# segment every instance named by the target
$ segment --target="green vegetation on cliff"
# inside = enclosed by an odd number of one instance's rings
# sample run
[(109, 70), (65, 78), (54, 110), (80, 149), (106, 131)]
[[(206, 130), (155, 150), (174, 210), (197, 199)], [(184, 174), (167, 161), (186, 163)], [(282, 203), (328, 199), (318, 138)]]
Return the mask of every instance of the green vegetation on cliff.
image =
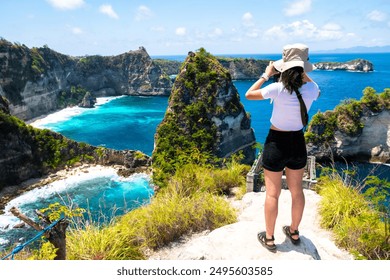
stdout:
[[(232, 108), (220, 108), (217, 104), (218, 87), (226, 88), (226, 79), (230, 78), (229, 72), (218, 62), (216, 58), (201, 48), (197, 53), (190, 53), (182, 67), (181, 71), (176, 80), (169, 101), (169, 108), (166, 113), (164, 119), (157, 129), (155, 143), (155, 149), (152, 157), (154, 173), (154, 182), (159, 185), (164, 185), (168, 177), (174, 174), (177, 168), (190, 163), (203, 164), (215, 164), (220, 160), (216, 158), (217, 141), (218, 137), (216, 124), (212, 121), (213, 116), (220, 116), (228, 113), (234, 115), (240, 108), (235, 107), (234, 102), (229, 103)], [(238, 99), (238, 95), (232, 98)]]
[(362, 122), (361, 117), (368, 112), (378, 113), (384, 110), (390, 110), (390, 88), (385, 89), (383, 93), (377, 94), (375, 90), (371, 87), (366, 87), (363, 92), (363, 96), (360, 101), (350, 99), (337, 106), (334, 110), (330, 111), (316, 113), (310, 122), (308, 130), (305, 134), (306, 139), (308, 143), (319, 144), (325, 143), (334, 139), (334, 132), (339, 131), (349, 136), (355, 136), (360, 134), (364, 126)]
[[(88, 162), (94, 159), (94, 147), (88, 145), (83, 143), (78, 143), (46, 129), (37, 129), (24, 123), (23, 121), (0, 110), (0, 145), (2, 149), (0, 152), (0, 156), (3, 160), (0, 166), (2, 173), (0, 180), (0, 186), (16, 184), (30, 177), (22, 178), (18, 171), (21, 166), (30, 167), (29, 173), (32, 177), (42, 175), (66, 165), (71, 165), (76, 162)], [(15, 168), (14, 172), (11, 167)]]
[(60, 107), (75, 106), (80, 104), (80, 103), (86, 95), (87, 94), (91, 95), (90, 94), (87, 90), (79, 85), (80, 86), (71, 86), (69, 91), (64, 91), (66, 90), (61, 91), (58, 96), (58, 103)]
[[(335, 234), (336, 244), (354, 254), (356, 259), (361, 259), (378, 260), (376, 259), (390, 260), (390, 211), (388, 207), (390, 192), (390, 183), (384, 180), (381, 180), (376, 177), (369, 177), (363, 182), (357, 183), (353, 185), (346, 185), (342, 177), (334, 172), (326, 173), (321, 176), (317, 185), (317, 189), (322, 197), (320, 204), (319, 211), (321, 218), (321, 224), (324, 228), (332, 230)], [(365, 193), (360, 193), (363, 188)]]
[(30, 52), (31, 54), (32, 64), (31, 62), (31, 67), (34, 73), (38, 76), (43, 73), (44, 73), (45, 70), (44, 67), (45, 62), (43, 58), (39, 52), (39, 49), (35, 48), (32, 48)]

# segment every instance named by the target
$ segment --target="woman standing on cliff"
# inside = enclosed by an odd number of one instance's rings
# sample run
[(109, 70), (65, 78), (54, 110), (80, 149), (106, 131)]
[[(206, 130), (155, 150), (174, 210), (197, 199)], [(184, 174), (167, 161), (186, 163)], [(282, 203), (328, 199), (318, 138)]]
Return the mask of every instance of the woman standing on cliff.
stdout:
[[(300, 241), (298, 228), (302, 219), (305, 201), (302, 185), (303, 174), (307, 159), (306, 143), (304, 138), (303, 129), (306, 125), (305, 114), (310, 109), (312, 102), (319, 97), (319, 86), (305, 73), (313, 70), (313, 66), (308, 60), (308, 47), (302, 44), (286, 45), (283, 50), (283, 58), (268, 65), (264, 73), (246, 92), (246, 98), (250, 100), (259, 100), (270, 99), (273, 104), (273, 109), (271, 119), (271, 126), (265, 142), (261, 160), (264, 170), (266, 191), (265, 206), (264, 204), (266, 231), (258, 233), (258, 238), (261, 244), (270, 251), (275, 252), (276, 248), (274, 236), (275, 225), (278, 213), (278, 202), (281, 191), (283, 170), (285, 171), (287, 183), (292, 196), (291, 224), (283, 227), (283, 232), (296, 246)], [(279, 81), (268, 85), (262, 88), (263, 84), (271, 77), (280, 73)]]

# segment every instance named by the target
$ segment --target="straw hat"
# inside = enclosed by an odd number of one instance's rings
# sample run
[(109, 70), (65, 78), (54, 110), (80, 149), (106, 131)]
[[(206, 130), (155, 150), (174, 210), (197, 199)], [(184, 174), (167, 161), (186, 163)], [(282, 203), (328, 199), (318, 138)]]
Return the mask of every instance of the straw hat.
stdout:
[(283, 52), (282, 59), (275, 61), (273, 65), (278, 72), (283, 72), (291, 68), (298, 66), (304, 68), (304, 72), (309, 72), (315, 69), (314, 65), (309, 62), (308, 50), (309, 50), (307, 46), (303, 44), (297, 44), (287, 45), (283, 47)]

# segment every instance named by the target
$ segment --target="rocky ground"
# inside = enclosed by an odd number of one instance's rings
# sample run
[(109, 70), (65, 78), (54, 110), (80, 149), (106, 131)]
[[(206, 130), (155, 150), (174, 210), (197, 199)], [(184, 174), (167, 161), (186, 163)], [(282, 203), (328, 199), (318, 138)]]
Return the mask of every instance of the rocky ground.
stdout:
[(285, 236), (282, 231), (282, 226), (290, 224), (290, 214), (291, 202), (289, 190), (282, 190), (279, 202), (279, 215), (277, 221), (275, 235), (275, 242), (277, 246), (277, 253), (272, 253), (261, 246), (257, 239), (257, 233), (265, 229), (264, 217), (264, 204), (265, 192), (248, 192), (241, 201), (232, 201), (232, 203), (239, 211), (239, 215), (238, 222), (217, 229), (210, 232), (205, 232), (187, 237), (164, 248), (151, 254), (149, 260), (269, 260), (353, 260), (353, 256), (336, 246), (334, 241), (330, 232), (320, 227), (319, 222), (319, 217), (317, 211), (318, 204), (321, 198), (318, 194), (310, 190), (305, 190), (306, 204), (304, 215), (300, 228), (301, 238), (301, 244), (298, 246), (293, 245)]

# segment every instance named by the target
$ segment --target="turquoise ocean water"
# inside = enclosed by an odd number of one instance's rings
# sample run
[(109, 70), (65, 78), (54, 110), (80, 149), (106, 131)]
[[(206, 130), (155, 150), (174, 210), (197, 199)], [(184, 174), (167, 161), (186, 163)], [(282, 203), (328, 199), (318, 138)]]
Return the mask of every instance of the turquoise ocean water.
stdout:
[[(168, 102), (168, 97), (146, 97), (124, 96), (120, 97), (99, 98), (97, 106), (91, 109), (87, 109), (75, 107), (66, 109), (43, 118), (34, 122), (34, 126), (54, 130), (71, 139), (88, 143), (97, 146), (101, 146), (121, 150), (126, 149), (139, 150), (149, 155), (153, 154), (154, 134), (158, 125), (164, 117)], [(115, 174), (91, 174), (83, 179), (63, 181), (58, 183), (61, 187), (50, 186), (43, 192), (39, 194), (33, 191), (9, 203), (8, 208), (15, 204), (28, 213), (34, 208), (43, 208), (55, 201), (64, 202), (64, 197), (80, 207), (89, 207), (93, 213), (95, 220), (101, 219), (103, 213), (105, 217), (122, 214), (144, 203), (148, 202), (154, 191), (149, 186), (150, 178), (140, 173), (129, 179), (120, 178)], [(390, 53), (375, 54), (313, 54), (310, 58), (310, 62), (331, 61), (346, 61), (358, 58), (367, 59), (373, 63), (375, 71), (370, 73), (366, 73), (339, 71), (313, 71), (310, 75), (321, 88), (321, 97), (314, 103), (309, 113), (310, 117), (319, 111), (333, 110), (341, 101), (352, 98), (359, 100), (365, 87), (372, 86), (379, 94), (386, 88), (390, 88)], [(272, 107), (268, 101), (247, 101), (243, 95), (254, 81), (234, 81), (246, 111), (250, 113), (257, 142), (263, 143), (270, 125), (269, 120)], [(8, 214), (0, 216), (0, 248), (8, 246), (20, 238), (24, 240), (34, 233), (23, 230), (9, 230), (17, 221)], [(385, 165), (376, 166), (376, 175), (390, 180), (390, 167)], [(281, 55), (229, 55), (235, 57), (277, 60)], [(363, 178), (369, 173), (373, 166), (357, 165)], [(153, 58), (162, 58), (183, 61), (185, 56), (166, 56)]]

